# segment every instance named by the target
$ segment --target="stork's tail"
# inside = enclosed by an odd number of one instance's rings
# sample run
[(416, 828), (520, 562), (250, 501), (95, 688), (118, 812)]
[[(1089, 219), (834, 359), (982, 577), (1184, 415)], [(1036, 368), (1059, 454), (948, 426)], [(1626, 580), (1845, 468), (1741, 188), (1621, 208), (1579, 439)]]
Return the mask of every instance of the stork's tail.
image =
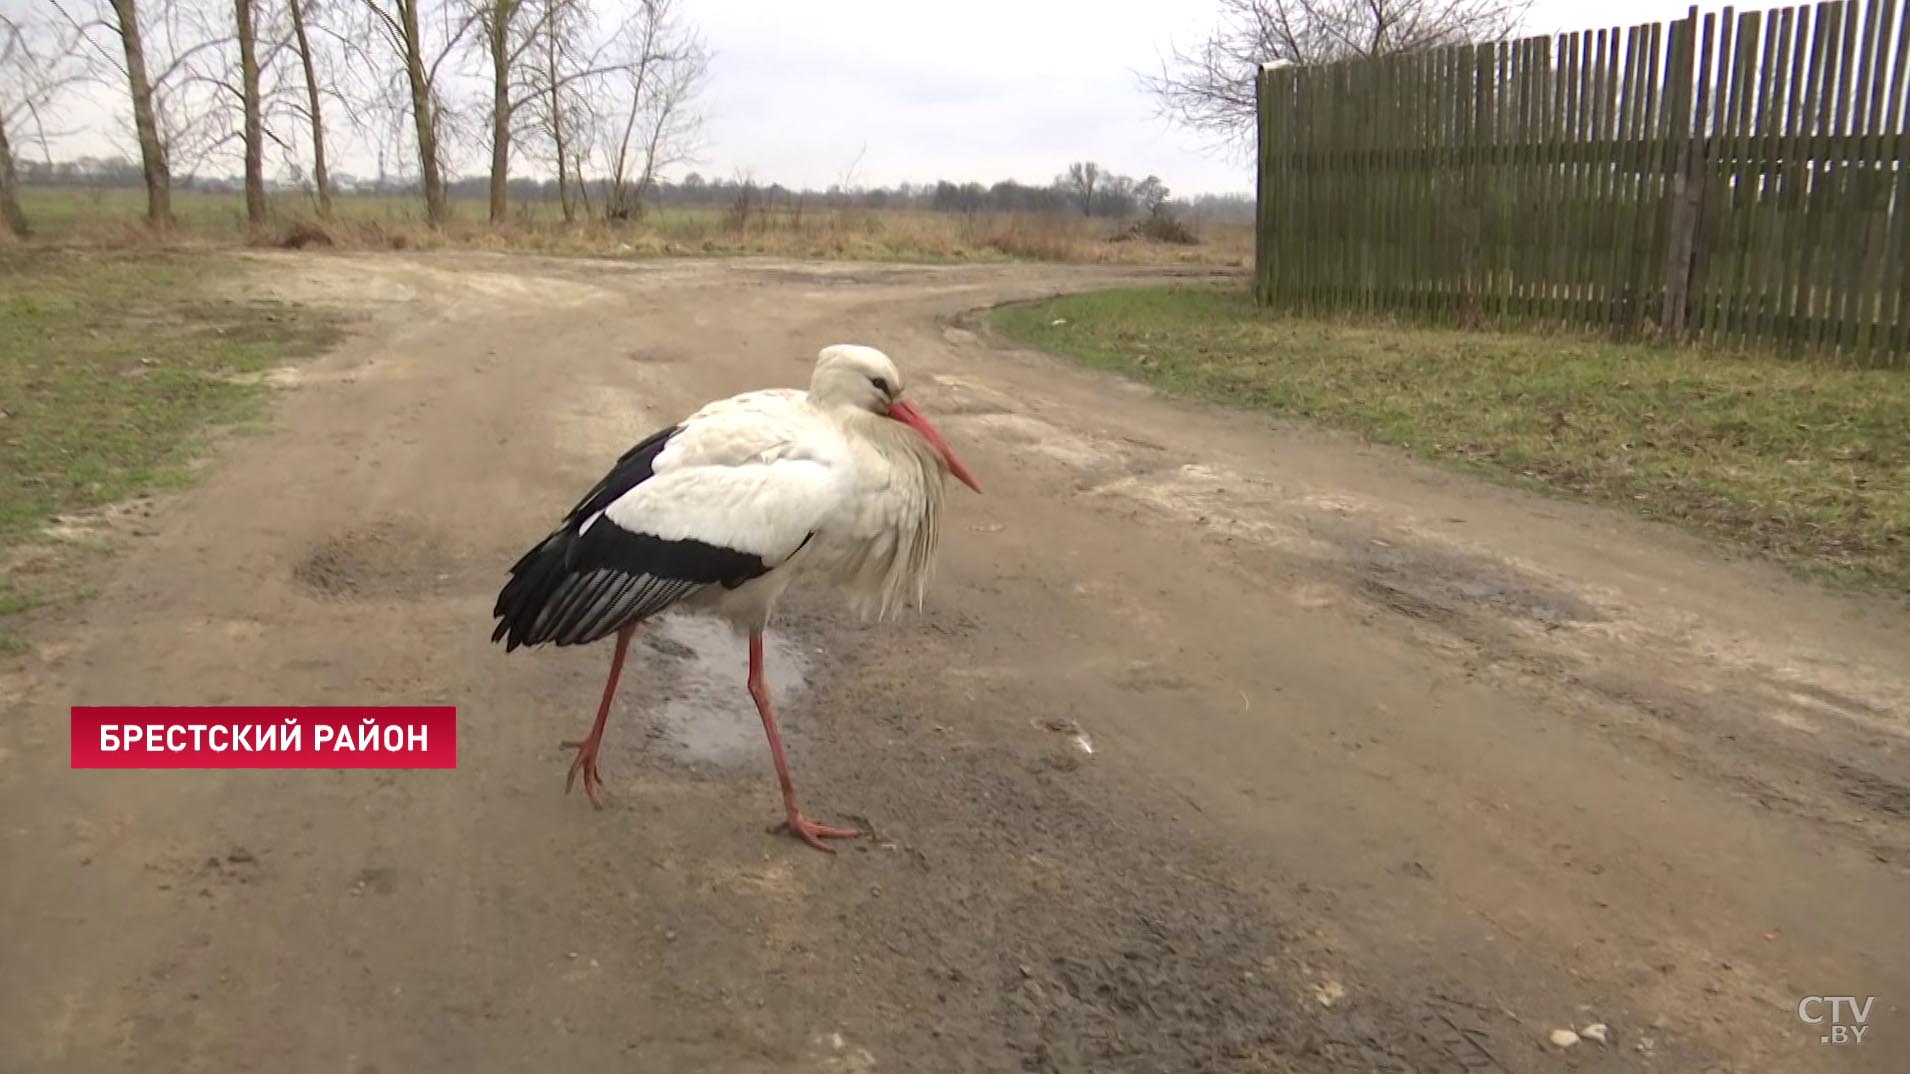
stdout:
[(567, 526), (553, 533), (525, 554), (510, 570), (511, 577), (500, 591), (492, 614), (499, 620), (492, 637), (493, 642), (504, 641), (508, 653), (521, 645), (532, 646), (550, 641), (549, 617), (543, 614), (569, 572), (578, 535)]

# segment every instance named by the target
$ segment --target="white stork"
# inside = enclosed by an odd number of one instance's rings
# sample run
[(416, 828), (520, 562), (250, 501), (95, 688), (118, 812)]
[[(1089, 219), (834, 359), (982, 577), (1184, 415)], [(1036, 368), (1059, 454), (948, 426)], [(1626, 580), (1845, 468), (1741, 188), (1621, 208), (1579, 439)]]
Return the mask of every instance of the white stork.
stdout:
[(592, 805), (599, 805), (597, 755), (629, 642), (638, 624), (669, 607), (715, 614), (749, 637), (748, 690), (761, 716), (782, 791), (788, 829), (814, 848), (831, 850), (822, 839), (853, 838), (858, 831), (810, 822), (798, 808), (763, 672), (763, 634), (778, 598), (799, 573), (818, 573), (845, 588), (856, 611), (883, 619), (908, 598), (920, 604), (932, 567), (946, 474), (981, 491), (932, 425), (903, 396), (903, 377), (888, 355), (869, 347), (837, 344), (820, 351), (808, 392), (786, 389), (753, 391), (715, 402), (630, 448), (551, 533), (515, 563), (493, 609), (498, 622), (492, 640), (518, 646), (587, 644), (615, 634), (616, 647), (593, 728), (585, 740), (563, 743), (577, 751), (566, 778), (567, 792), (580, 772)]

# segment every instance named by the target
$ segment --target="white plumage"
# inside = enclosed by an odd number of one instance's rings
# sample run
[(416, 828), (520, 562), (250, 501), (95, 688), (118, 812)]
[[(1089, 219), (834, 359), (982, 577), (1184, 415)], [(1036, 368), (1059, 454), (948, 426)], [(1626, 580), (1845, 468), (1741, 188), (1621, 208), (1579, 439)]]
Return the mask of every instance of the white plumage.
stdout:
[(761, 636), (783, 591), (802, 575), (818, 576), (842, 588), (858, 613), (885, 618), (907, 600), (922, 601), (932, 570), (946, 475), (977, 486), (934, 428), (903, 397), (902, 375), (888, 356), (870, 347), (838, 345), (820, 351), (809, 391), (762, 389), (715, 402), (631, 448), (548, 536), (518, 561), (495, 606), (495, 639), (507, 646), (587, 644), (615, 633), (618, 646), (592, 735), (578, 743), (569, 778), (583, 773), (587, 795), (597, 803), (596, 753), (629, 639), (637, 624), (671, 606), (718, 615), (750, 637), (749, 691), (758, 704), (782, 782), (789, 827), (807, 842), (827, 850), (819, 839), (855, 834), (804, 821), (796, 807), (761, 670)]

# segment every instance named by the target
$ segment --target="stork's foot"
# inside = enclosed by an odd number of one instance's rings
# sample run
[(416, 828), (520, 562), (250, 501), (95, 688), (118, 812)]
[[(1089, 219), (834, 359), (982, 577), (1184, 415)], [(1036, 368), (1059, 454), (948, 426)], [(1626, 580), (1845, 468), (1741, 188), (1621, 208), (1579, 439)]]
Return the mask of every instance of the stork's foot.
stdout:
[(860, 833), (857, 829), (836, 827), (819, 824), (805, 818), (792, 808), (785, 822), (772, 831), (786, 830), (813, 848), (829, 853), (834, 853), (834, 848), (823, 842), (822, 839), (847, 839), (859, 837)]
[(600, 743), (595, 736), (579, 741), (567, 741), (560, 744), (565, 748), (573, 749), (577, 752), (569, 767), (566, 780), (566, 794), (570, 793), (578, 776), (582, 775), (586, 795), (593, 807), (602, 808), (598, 793), (602, 782), (599, 774), (597, 756)]

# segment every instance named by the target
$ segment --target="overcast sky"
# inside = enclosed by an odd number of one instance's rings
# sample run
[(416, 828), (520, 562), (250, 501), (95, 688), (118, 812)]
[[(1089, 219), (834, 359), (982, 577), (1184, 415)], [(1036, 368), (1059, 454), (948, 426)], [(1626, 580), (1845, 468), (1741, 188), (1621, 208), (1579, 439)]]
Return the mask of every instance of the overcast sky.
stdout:
[[(1212, 152), (1202, 139), (1155, 119), (1153, 101), (1137, 87), (1134, 70), (1153, 70), (1173, 42), (1193, 46), (1213, 24), (1215, 6), (1201, 0), (971, 0), (959, 3), (840, 0), (826, 4), (796, 4), (766, 0), (687, 0), (717, 55), (712, 77), (710, 175), (741, 166), (791, 185), (825, 186), (838, 179), (866, 141), (868, 152), (858, 173), (864, 181), (885, 183), (936, 178), (1047, 181), (1070, 159), (1095, 159), (1120, 173), (1160, 175), (1177, 193), (1251, 191), (1251, 166)], [(1690, 4), (1660, 0), (1603, 0), (1597, 23), (1623, 25), (1682, 16)], [(1534, 32), (1584, 28), (1587, 5), (1538, 0), (1528, 22)]]
[[(1156, 117), (1133, 72), (1153, 68), (1172, 43), (1194, 44), (1211, 25), (1215, 12), (1208, 0), (972, 0), (936, 4), (909, 0), (831, 0), (822, 4), (781, 0), (681, 0), (682, 13), (698, 25), (715, 55), (706, 95), (707, 147), (695, 167), (713, 178), (747, 170), (759, 181), (820, 188), (840, 180), (861, 154), (854, 178), (862, 186), (934, 179), (1048, 181), (1072, 159), (1094, 159), (1119, 173), (1159, 175), (1177, 194), (1252, 190), (1251, 170)], [(1672, 0), (1607, 0), (1596, 7), (1601, 25), (1626, 25), (1681, 16), (1689, 4)], [(1588, 5), (1538, 0), (1527, 22), (1532, 33), (1588, 26)], [(363, 150), (339, 146), (337, 167), (363, 174), (376, 170)], [(101, 134), (87, 134), (55, 147), (56, 155), (101, 151), (108, 143)], [(74, 115), (130, 151), (130, 139), (114, 130), (124, 119)], [(455, 162), (455, 171), (470, 175), (484, 166), (473, 151)], [(0, 0), (10, 9), (41, 0)], [(1753, 0), (1739, 9), (1770, 5)], [(613, 9), (617, 0), (594, 0)]]

